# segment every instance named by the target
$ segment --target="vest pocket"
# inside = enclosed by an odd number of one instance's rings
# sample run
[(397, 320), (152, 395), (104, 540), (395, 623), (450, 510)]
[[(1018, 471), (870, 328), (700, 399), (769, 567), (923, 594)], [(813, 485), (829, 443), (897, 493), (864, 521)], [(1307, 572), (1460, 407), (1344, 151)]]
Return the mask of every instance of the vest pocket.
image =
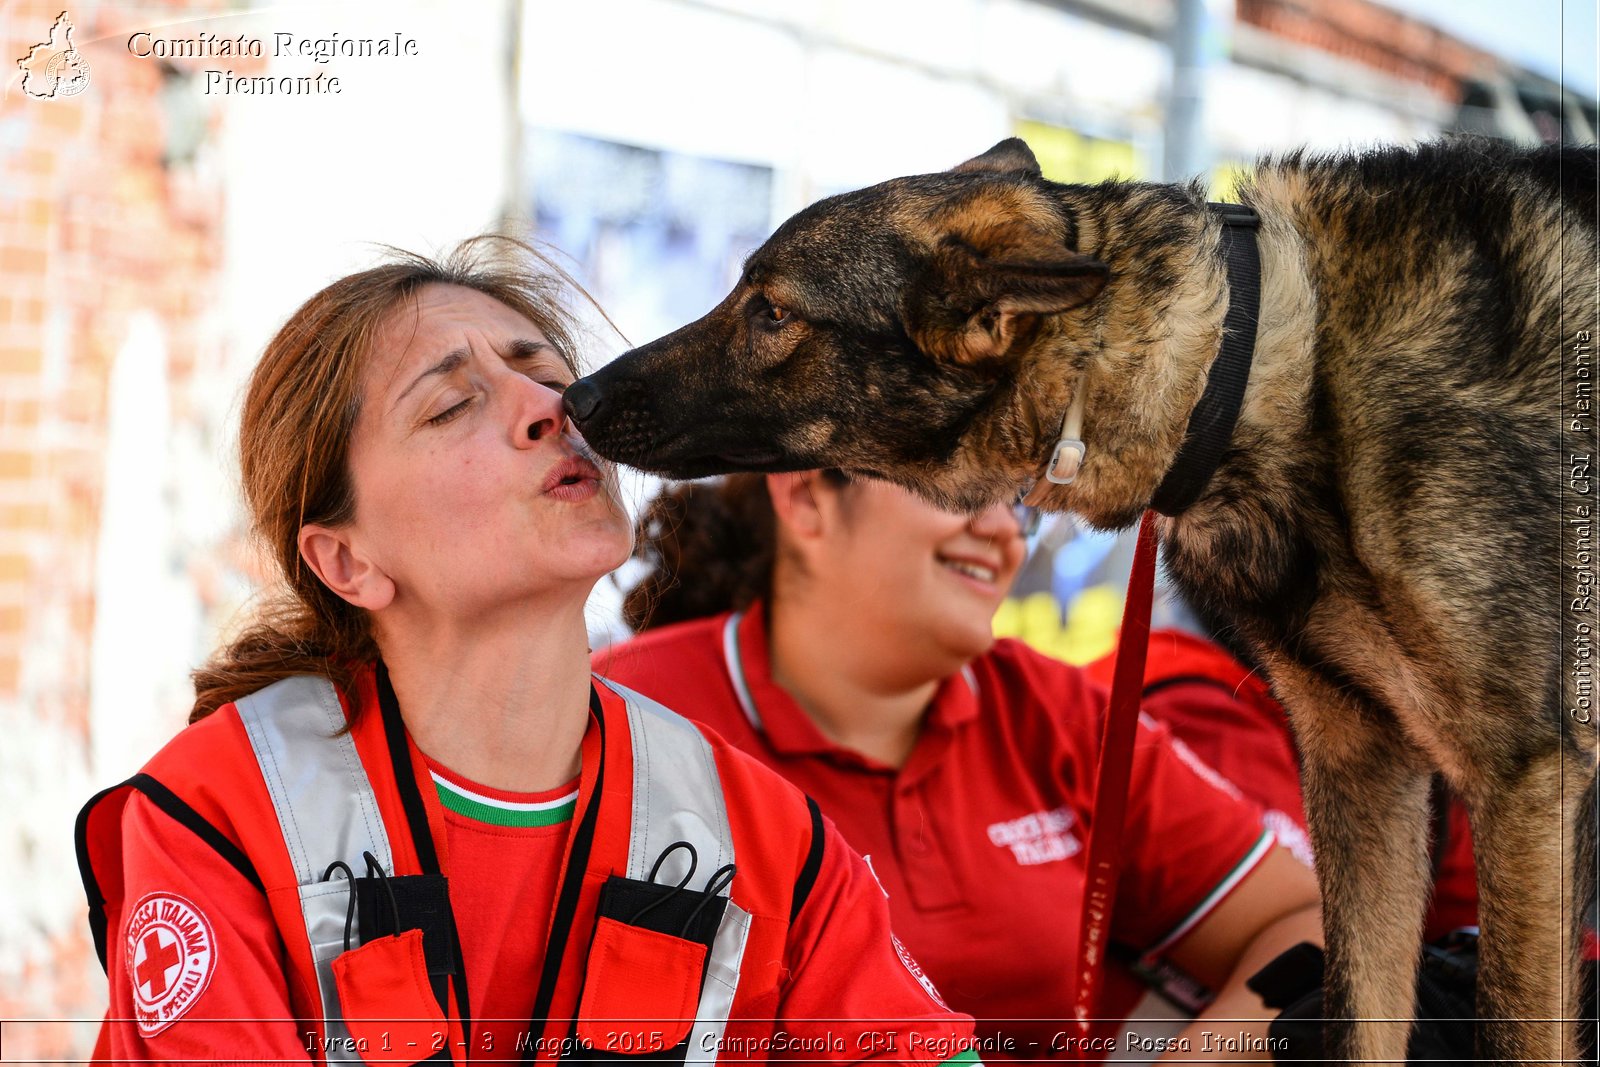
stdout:
[(676, 1047), (687, 1038), (698, 1008), (707, 947), (669, 934), (627, 925), (607, 916), (599, 919), (590, 952), (577, 1029), (577, 1037), (593, 1050), (630, 1055), (657, 1054)]
[(413, 929), (382, 937), (340, 954), (331, 963), (345, 1025), (357, 1048), (383, 1051), (377, 1058), (387, 1063), (410, 1064), (429, 1058), (448, 1029), (429, 980), (421, 930)]
[[(726, 896), (689, 889), (686, 884), (672, 886), (612, 876), (603, 884), (573, 1033), (586, 1059), (643, 1058), (673, 1062), (705, 1059), (688, 1040), (702, 1010), (702, 991), (707, 983), (708, 958), (730, 903)], [(732, 981), (737, 982), (737, 960)]]
[(331, 1062), (365, 1062), (371, 1057), (385, 1062), (412, 1063), (427, 1059), (450, 1061), (449, 1026), (444, 1014), (449, 978), (460, 971), (444, 878), (437, 876), (352, 878), (346, 864), (335, 863), (346, 875), (300, 886), (298, 890), (314, 963), (322, 1012), (320, 1047), (308, 1048)]

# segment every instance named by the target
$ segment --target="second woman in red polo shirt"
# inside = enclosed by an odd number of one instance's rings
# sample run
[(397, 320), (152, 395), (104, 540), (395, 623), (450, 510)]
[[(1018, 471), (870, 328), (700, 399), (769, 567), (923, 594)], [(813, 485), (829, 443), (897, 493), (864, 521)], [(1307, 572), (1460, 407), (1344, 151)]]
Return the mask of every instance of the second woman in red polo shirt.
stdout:
[(681, 707), (812, 794), (870, 864), (887, 894), (896, 931), (953, 1007), (977, 1016), (984, 1056), (1122, 1058), (1136, 1052), (1117, 1031), (1143, 990), (1135, 973), (1175, 966), (1218, 996), (1168, 1050), (1168, 1058), (1269, 1059), (1265, 1008), (1243, 980), (1300, 940), (1321, 941), (1313, 873), (1264, 830), (1259, 810), (1149, 718), (1141, 722), (1113, 938), (1120, 961), (1105, 978), (1100, 1025), (1087, 1044), (1067, 1022), (1104, 691), (1081, 671), (991, 635), (991, 618), (1024, 558), (1024, 539), (1011, 507), (969, 515), (944, 512), (884, 482), (848, 479), (837, 472), (802, 472), (675, 488), (657, 499), (643, 521), (642, 552), (659, 566), (629, 598), (630, 621), (651, 631), (595, 657), (597, 671)]

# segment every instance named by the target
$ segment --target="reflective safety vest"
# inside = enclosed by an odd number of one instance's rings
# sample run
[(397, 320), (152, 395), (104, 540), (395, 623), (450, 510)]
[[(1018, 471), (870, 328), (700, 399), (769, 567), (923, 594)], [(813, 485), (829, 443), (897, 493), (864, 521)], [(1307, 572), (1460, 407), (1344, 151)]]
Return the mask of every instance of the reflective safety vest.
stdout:
[[(125, 923), (121, 873), (121, 810), (134, 791), (187, 827), (265, 893), (286, 949), (291, 1006), (313, 1031), (312, 1053), (328, 1061), (355, 1060), (375, 1035), (415, 1018), (418, 1033), (446, 1030), (450, 1038), (436, 1055), (425, 1041), (418, 1056), (448, 1062), (471, 1031), (464, 967), (445, 881), (442, 814), (419, 753), (409, 742), (382, 665), (357, 683), (353, 702), (365, 711), (347, 715), (336, 690), (324, 677), (296, 676), (270, 685), (186, 729), (138, 775), (93, 797), (78, 817), (77, 846), (96, 948), (104, 968), (108, 941)], [(685, 719), (627, 688), (598, 678), (590, 693), (594, 728), (584, 738), (579, 801), (535, 1002), (524, 1063), (567, 1055), (589, 1060), (639, 1055), (676, 1062), (713, 1062), (736, 1000), (775, 1005), (785, 938), (822, 864), (823, 828), (816, 806), (797, 792), (732, 766), (726, 782), (707, 739)], [(641, 1020), (636, 1034), (617, 1019)]]

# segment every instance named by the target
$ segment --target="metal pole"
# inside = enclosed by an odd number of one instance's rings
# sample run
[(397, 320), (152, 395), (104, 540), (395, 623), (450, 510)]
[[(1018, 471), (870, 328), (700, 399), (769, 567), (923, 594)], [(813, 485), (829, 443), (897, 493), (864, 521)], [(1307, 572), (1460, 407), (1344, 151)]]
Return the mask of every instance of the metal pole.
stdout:
[(1204, 111), (1207, 70), (1214, 57), (1211, 36), (1211, 17), (1206, 0), (1174, 0), (1175, 17), (1170, 36), (1172, 68), (1164, 131), (1162, 176), (1164, 181), (1185, 181), (1208, 172), (1210, 161), (1204, 126)]

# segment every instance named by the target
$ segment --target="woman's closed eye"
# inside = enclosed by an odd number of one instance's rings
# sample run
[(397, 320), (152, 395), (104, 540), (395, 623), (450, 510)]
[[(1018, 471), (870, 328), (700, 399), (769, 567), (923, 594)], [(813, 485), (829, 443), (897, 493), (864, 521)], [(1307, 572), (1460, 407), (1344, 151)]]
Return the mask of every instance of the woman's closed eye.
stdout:
[(510, 344), (506, 358), (509, 365), (534, 381), (561, 394), (572, 381), (571, 372), (554, 348), (547, 344), (524, 341), (515, 341)]
[(475, 398), (469, 396), (440, 412), (430, 417), (425, 420), (428, 425), (442, 425), (449, 422), (466, 411)]

